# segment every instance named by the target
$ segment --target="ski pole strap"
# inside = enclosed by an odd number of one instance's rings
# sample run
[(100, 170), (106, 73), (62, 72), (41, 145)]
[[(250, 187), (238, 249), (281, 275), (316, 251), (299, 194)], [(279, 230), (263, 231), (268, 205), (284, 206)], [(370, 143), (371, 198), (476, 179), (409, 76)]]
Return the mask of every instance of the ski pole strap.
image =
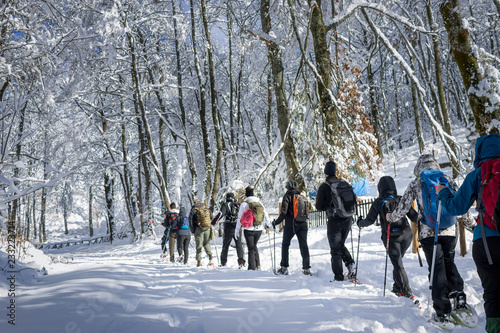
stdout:
[(488, 181), (484, 181), (481, 185), (481, 186), (478, 197), (476, 207), (476, 209), (479, 215), (480, 225), (481, 231), (481, 235), (488, 262), (489, 265), (493, 265), (493, 263), (490, 251), (488, 246), (485, 232), (484, 221), (484, 212), (481, 208), (482, 199), (483, 195), (483, 191), (484, 187), (487, 182)]

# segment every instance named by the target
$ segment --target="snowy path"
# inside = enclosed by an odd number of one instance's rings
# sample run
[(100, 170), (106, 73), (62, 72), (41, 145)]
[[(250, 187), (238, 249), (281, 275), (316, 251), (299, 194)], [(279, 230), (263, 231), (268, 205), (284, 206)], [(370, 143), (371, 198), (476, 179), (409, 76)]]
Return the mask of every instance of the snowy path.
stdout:
[[(301, 265), (297, 241), (293, 239), (290, 253), (291, 263), (290, 276), (275, 276), (271, 271), (271, 258), (267, 236), (263, 236), (259, 243), (262, 271), (236, 270), (235, 249), (230, 249), (228, 267), (215, 269), (194, 267), (194, 253), (190, 253), (190, 262), (187, 266), (163, 262), (158, 259), (160, 251), (157, 241), (147, 240), (136, 244), (81, 246), (52, 251), (49, 255), (56, 257), (61, 262), (47, 267), (49, 274), (36, 283), (19, 285), (17, 324), (14, 331), (11, 326), (7, 332), (270, 332), (440, 332), (427, 324), (421, 312), (406, 299), (401, 299), (389, 294), (382, 298), (385, 257), (378, 227), (373, 226), (362, 230), (359, 275), (364, 285), (357, 285), (347, 282), (331, 282), (330, 258), (325, 228), (310, 229), (309, 240), (313, 277), (303, 276), (300, 271)], [(481, 318), (477, 330), (457, 328), (457, 332), (483, 332), (484, 322), (480, 283), (469, 253), (465, 258), (457, 257), (457, 264), (466, 284), (469, 303), (475, 307)], [(424, 310), (427, 304), (428, 284), (426, 280), (426, 268), (419, 267), (416, 255), (410, 253), (404, 260), (414, 292), (422, 301)], [(352, 246), (349, 237), (346, 245), (356, 251), (357, 227)], [(281, 235), (277, 234), (278, 263), (280, 257)], [(388, 286), (392, 285), (391, 269), (389, 269)], [(6, 323), (2, 318), (0, 325), (2, 333)]]

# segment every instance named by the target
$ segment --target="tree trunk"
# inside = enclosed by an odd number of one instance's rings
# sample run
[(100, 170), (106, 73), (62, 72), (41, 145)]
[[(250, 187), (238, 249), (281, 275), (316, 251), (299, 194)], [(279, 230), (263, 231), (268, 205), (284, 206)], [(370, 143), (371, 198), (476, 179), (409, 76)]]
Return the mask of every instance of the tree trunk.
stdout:
[[(210, 191), (210, 181), (212, 173), (212, 162), (210, 144), (208, 139), (206, 115), (206, 84), (203, 80), (199, 61), (196, 42), (196, 33), (194, 9), (194, 1), (190, 0), (191, 29), (192, 43), (195, 66), (199, 87), (199, 101), (200, 123), (205, 161), (205, 169), (204, 194), (204, 198), (208, 198)], [(193, 196), (195, 196), (197, 191), (195, 189)]]
[[(277, 105), (278, 127), (280, 131), (281, 139), (284, 144), (284, 152), (288, 178), (297, 181), (300, 190), (306, 190), (305, 183), (303, 178), (299, 171), (299, 164), (296, 157), (296, 153), (294, 143), (291, 135), (285, 136), (290, 122), (284, 79), (284, 69), (282, 59), (280, 46), (271, 41), (267, 41), (268, 59), (271, 64), (271, 68), (273, 80), (273, 86)], [(272, 30), (271, 19), (269, 12), (270, 0), (261, 0), (260, 12), (262, 28), (267, 35)]]
[[(444, 129), (447, 134), (452, 135), (451, 127), (451, 123), (447, 106), (444, 87), (442, 76), (442, 70), (438, 37), (436, 25), (434, 21), (431, 4), (430, 0), (426, 4), (427, 13), (430, 29), (436, 33), (431, 36), (433, 44), (434, 58), (435, 69), (436, 79), (436, 83), (438, 90), (439, 105), (441, 106), (442, 120), (443, 120), (442, 125)], [(459, 173), (459, 166), (455, 161), (451, 160), (452, 167), (453, 171), (453, 178), (457, 177)], [(454, 143), (448, 139), (448, 143), (453, 151), (456, 153), (456, 149)]]
[(479, 69), (478, 61), (472, 49), (472, 45), (469, 30), (464, 27), (460, 10), (460, 0), (446, 0), (441, 3), (440, 7), (440, 11), (444, 21), (445, 27), (448, 33), (448, 37), (452, 54), (461, 74), (463, 82), (467, 91), (470, 105), (476, 123), (475, 128), (479, 135), (484, 135), (489, 134), (488, 131), (492, 133), (497, 133), (498, 129), (494, 126), (490, 126), (496, 114), (485, 112), (489, 102), (488, 97), (478, 95), (477, 92), (483, 90), (480, 86), (481, 82), (484, 78)]
[(93, 200), (92, 185), (90, 185), (89, 188), (89, 233), (90, 237), (93, 237), (94, 233), (93, 222)]
[(330, 144), (334, 145), (335, 140), (339, 135), (338, 115), (334, 107), (334, 102), (331, 95), (332, 73), (331, 75), (332, 65), (330, 59), (330, 54), (328, 50), (327, 33), (327, 29), (323, 20), (323, 15), (321, 7), (321, 0), (307, 0), (310, 6), (315, 2), (311, 9), (311, 25), (310, 29), (313, 40), (315, 59), (318, 72), (322, 80), (317, 82), (320, 101), (320, 106), (323, 117), (324, 125), (323, 123), (324, 130), (327, 135), (327, 139)]
[[(412, 81), (410, 81), (411, 84), (412, 102), (414, 118), (414, 122), (416, 131), (417, 138), (419, 149), (419, 153), (422, 154), (425, 148), (425, 144), (423, 138), (420, 116), (418, 97), (418, 93), (416, 84)], [(411, 65), (413, 71), (414, 69), (414, 59), (411, 55)]]
[(375, 134), (377, 139), (378, 144), (377, 146), (378, 154), (382, 160), (383, 157), (382, 144), (381, 134), (380, 136), (381, 129), (379, 125), (378, 108), (375, 98), (375, 86), (371, 64), (371, 56), (367, 65), (367, 75), (369, 94), (369, 101), (371, 117), (371, 123)]
[(205, 0), (201, 0), (202, 17), (207, 43), (208, 63), (210, 87), (211, 103), (212, 119), (214, 126), (216, 145), (216, 162), (212, 187), (212, 192), (210, 200), (210, 207), (212, 211), (216, 204), (216, 196), (219, 188), (222, 162), (222, 155), (223, 151), (222, 138), (217, 108), (217, 93), (215, 85), (215, 67), (213, 57), (213, 53), (210, 32), (207, 17)]
[(104, 171), (104, 188), (106, 208), (107, 217), (109, 230), (110, 240), (112, 244), (114, 237), (114, 222), (113, 199), (113, 181), (108, 171)]

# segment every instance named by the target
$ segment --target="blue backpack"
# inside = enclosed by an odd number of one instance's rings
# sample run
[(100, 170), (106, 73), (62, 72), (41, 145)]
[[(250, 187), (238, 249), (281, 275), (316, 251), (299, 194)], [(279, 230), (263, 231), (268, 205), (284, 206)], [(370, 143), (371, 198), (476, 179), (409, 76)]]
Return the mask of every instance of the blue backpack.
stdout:
[(189, 229), (189, 221), (188, 217), (181, 215), (179, 215), (177, 219), (177, 225), (178, 229), (184, 230)]
[[(420, 177), (422, 188), (422, 196), (424, 211), (424, 217), (423, 222), (428, 226), (435, 229), (438, 212), (438, 199), (436, 189), (439, 184), (449, 186), (449, 182), (442, 171), (434, 170), (428, 170), (421, 172)], [(442, 209), (439, 222), (439, 229), (445, 229), (452, 226), (456, 223), (456, 217), (447, 212), (443, 205), (440, 209)]]

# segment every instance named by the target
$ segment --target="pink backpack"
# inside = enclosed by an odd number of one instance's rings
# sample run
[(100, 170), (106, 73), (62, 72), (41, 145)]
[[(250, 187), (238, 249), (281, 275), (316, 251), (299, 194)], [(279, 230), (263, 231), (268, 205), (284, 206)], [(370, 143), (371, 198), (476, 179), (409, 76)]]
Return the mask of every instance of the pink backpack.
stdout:
[(243, 213), (240, 219), (240, 223), (244, 228), (248, 227), (252, 227), (254, 222), (256, 218), (251, 208), (247, 208)]

